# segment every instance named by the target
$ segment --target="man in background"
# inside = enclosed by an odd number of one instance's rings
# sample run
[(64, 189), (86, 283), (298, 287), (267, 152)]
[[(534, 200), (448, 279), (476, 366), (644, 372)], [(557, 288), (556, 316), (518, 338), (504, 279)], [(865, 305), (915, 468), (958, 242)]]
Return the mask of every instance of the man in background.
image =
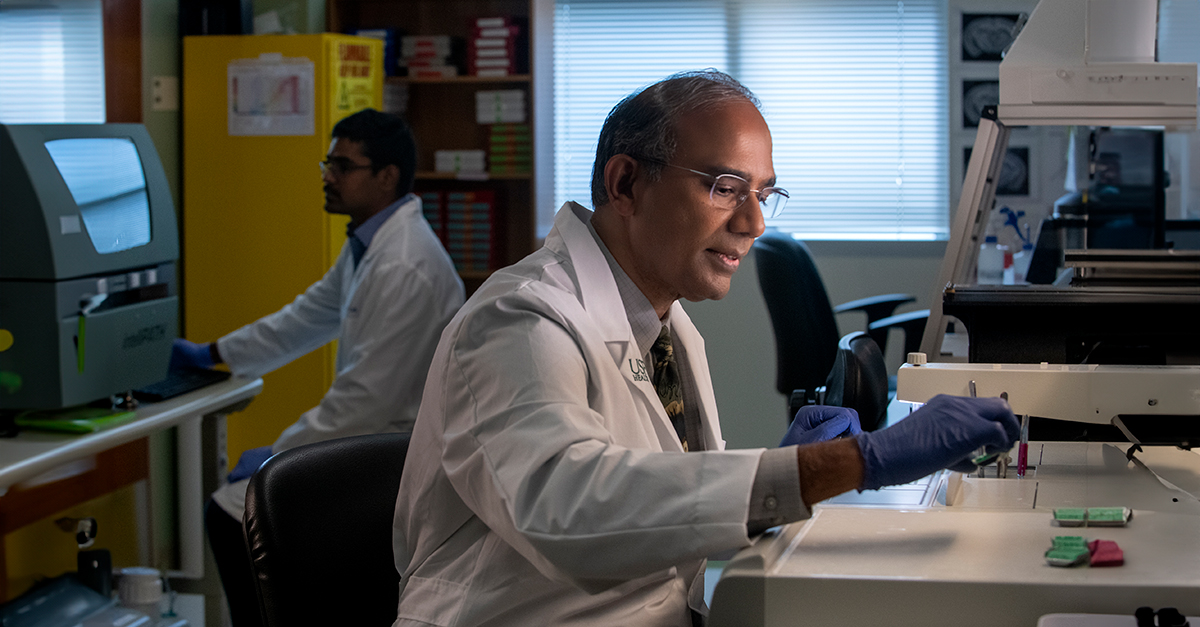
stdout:
[(206, 524), (235, 627), (259, 625), (261, 621), (242, 531), (245, 496), (250, 475), (272, 454), (304, 444), (360, 434), (412, 431), (431, 358), (442, 330), (464, 301), (463, 285), (442, 245), (423, 217), (420, 201), (412, 192), (416, 168), (416, 146), (410, 127), (398, 117), (368, 109), (343, 119), (334, 127), (328, 155), (321, 164), (326, 212), (350, 216), (346, 243), (332, 269), (284, 308), (212, 342), (200, 345), (179, 338), (174, 347), (172, 366), (209, 367), (223, 362), (238, 376), (259, 377), (337, 338), (336, 377), (320, 403), (287, 428), (272, 446), (247, 451), (230, 474), (229, 483), (214, 493), (206, 511)]

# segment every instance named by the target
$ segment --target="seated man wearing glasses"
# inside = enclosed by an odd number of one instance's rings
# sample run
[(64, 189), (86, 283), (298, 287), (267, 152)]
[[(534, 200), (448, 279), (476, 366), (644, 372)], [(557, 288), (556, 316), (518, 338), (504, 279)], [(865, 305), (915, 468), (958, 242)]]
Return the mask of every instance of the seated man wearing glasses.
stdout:
[(259, 377), (337, 338), (336, 378), (319, 404), (305, 413), (270, 446), (246, 452), (230, 476), (230, 484), (215, 492), (207, 509), (206, 524), (229, 601), (234, 627), (261, 624), (241, 529), (248, 476), (272, 453), (313, 442), (368, 433), (411, 431), (428, 368), (442, 330), (464, 301), (464, 288), (444, 248), (423, 216), (420, 199), (411, 193), (416, 169), (416, 147), (411, 131), (403, 119), (368, 109), (337, 122), (326, 160), (319, 164), (324, 183), (325, 212), (350, 216), (346, 243), (332, 269), (284, 308), (206, 345), (177, 340), (172, 359), (173, 365), (209, 366), (226, 362), (236, 375)]
[(806, 443), (769, 450), (725, 451), (702, 338), (677, 300), (721, 299), (765, 221), (782, 210), (787, 193), (776, 186), (770, 133), (753, 95), (726, 74), (707, 71), (673, 76), (625, 99), (611, 111), (600, 133), (591, 187), (594, 212), (572, 202), (560, 209), (542, 250), (489, 278), (448, 326), (435, 354), (399, 489), (394, 526), (394, 556), (401, 578), (397, 625), (666, 625), (689, 626), (703, 622), (705, 557), (748, 546), (751, 535), (771, 526), (805, 518), (814, 503), (851, 489), (908, 482), (945, 467), (968, 462), (977, 446), (1008, 447), (1018, 435), (1018, 424), (1002, 400), (938, 398), (894, 427), (863, 435), (841, 408), (817, 408), (795, 420), (787, 441)]

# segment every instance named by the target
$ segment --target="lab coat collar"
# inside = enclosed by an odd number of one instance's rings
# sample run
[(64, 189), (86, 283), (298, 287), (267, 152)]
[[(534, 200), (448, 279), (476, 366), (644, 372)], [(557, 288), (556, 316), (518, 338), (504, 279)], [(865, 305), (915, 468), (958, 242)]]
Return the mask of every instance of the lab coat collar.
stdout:
[[(603, 253), (592, 237), (588, 227), (593, 212), (573, 202), (567, 202), (556, 215), (554, 229), (562, 239), (563, 249), (558, 251), (571, 259), (579, 285), (582, 304), (607, 342), (627, 342), (633, 346), (633, 338), (620, 295)], [(547, 245), (554, 247), (548, 236)]]
[[(663, 450), (683, 451), (680, 442), (645, 371), (640, 376), (636, 366), (642, 356), (636, 354), (636, 344), (619, 291), (606, 259), (587, 226), (592, 216), (591, 211), (573, 202), (568, 202), (560, 210), (555, 219), (554, 228), (547, 238), (546, 246), (571, 260), (578, 281), (582, 304), (603, 336), (618, 367), (631, 388), (636, 389), (655, 416), (655, 430)], [(705, 355), (703, 339), (684, 311), (682, 305), (677, 301), (671, 305), (668, 315), (673, 330), (685, 346), (688, 363), (697, 382), (711, 380)], [(714, 394), (709, 386), (698, 385), (701, 423), (705, 432), (705, 440), (715, 448), (723, 448), (723, 441), (716, 420)]]
[(417, 198), (414, 194), (408, 194), (390, 204), (359, 225), (347, 224), (347, 235), (357, 239), (361, 242), (364, 249), (368, 249), (375, 235), (386, 221), (405, 204)]
[[(386, 240), (389, 234), (403, 228), (421, 211), (421, 202), (419, 197), (414, 194), (408, 194), (397, 201), (391, 206), (383, 211), (391, 212), (382, 223), (378, 225), (371, 235), (371, 240), (382, 235)], [(372, 258), (378, 247), (373, 248), (369, 246), (370, 242), (366, 242), (368, 245), (365, 252), (356, 269), (363, 267), (362, 261)], [(357, 228), (362, 229), (362, 225)]]

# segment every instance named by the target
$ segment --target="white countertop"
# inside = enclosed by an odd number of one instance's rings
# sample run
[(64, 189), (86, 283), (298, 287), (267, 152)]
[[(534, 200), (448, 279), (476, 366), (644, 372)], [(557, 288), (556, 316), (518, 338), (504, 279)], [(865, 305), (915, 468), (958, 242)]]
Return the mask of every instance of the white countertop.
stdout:
[[(1010, 466), (1008, 479), (974, 477), (961, 477), (961, 489), (948, 505), (944, 495), (952, 475), (938, 472), (931, 480), (829, 501), (816, 507), (812, 518), (770, 532), (728, 562), (714, 591), (710, 625), (877, 624), (892, 627), (950, 627), (967, 624), (985, 627), (1034, 626), (1042, 616), (1057, 613), (1130, 615), (1138, 606), (1173, 607), (1194, 616), (1200, 609), (1200, 503), (1164, 485), (1146, 470), (1126, 461), (1125, 446), (1078, 442), (1030, 444), (1031, 473), (1019, 480)], [(1124, 552), (1124, 566), (1057, 568), (1046, 563), (1044, 553), (1059, 535), (1115, 541)], [(1200, 491), (1200, 454), (1171, 447), (1146, 447), (1137, 457), (1165, 480), (1194, 494)], [(1060, 527), (1053, 522), (1054, 507), (1128, 507), (1135, 513), (1126, 527)]]
[(147, 436), (157, 431), (175, 426), (189, 419), (198, 418), (221, 411), (258, 394), (262, 388), (262, 379), (251, 380), (235, 377), (159, 403), (144, 403), (137, 410), (137, 417), (132, 421), (91, 434), (69, 434), (24, 430), (14, 438), (0, 438), (0, 495), (13, 485), (26, 481), (62, 465)]

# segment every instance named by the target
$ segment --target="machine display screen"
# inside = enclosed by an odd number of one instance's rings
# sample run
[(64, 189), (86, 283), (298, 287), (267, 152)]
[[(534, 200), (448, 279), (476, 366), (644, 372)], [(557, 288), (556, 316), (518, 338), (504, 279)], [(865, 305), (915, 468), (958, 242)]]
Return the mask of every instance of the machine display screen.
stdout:
[(125, 138), (72, 138), (47, 141), (45, 146), (80, 210), (86, 230), (97, 252), (101, 254), (114, 253), (147, 244), (151, 241), (150, 210), (145, 178), (138, 152), (132, 140)]

